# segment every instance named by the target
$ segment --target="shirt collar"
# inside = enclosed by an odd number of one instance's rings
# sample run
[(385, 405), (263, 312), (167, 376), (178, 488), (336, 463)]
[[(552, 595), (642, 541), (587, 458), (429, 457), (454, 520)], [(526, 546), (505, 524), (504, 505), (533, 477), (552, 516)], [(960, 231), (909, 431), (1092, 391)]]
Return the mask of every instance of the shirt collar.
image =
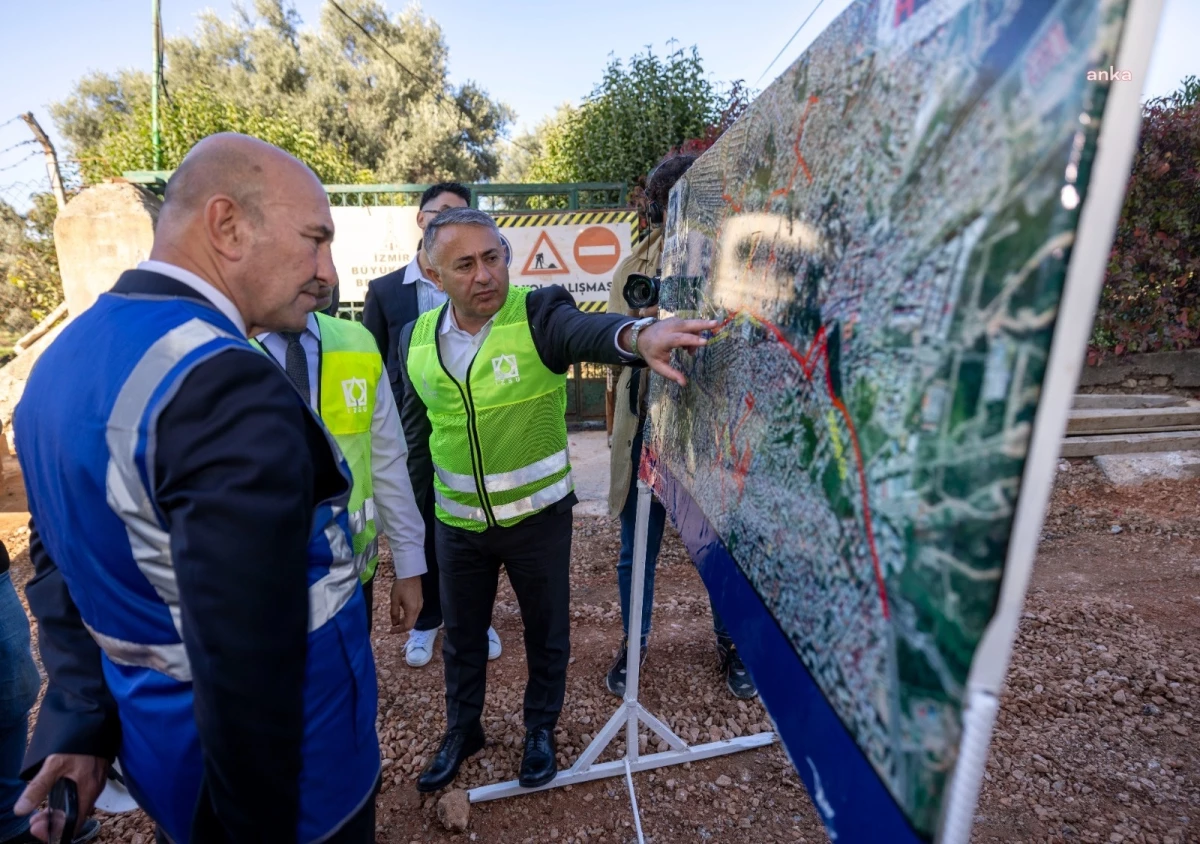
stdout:
[(210, 283), (191, 271), (166, 262), (155, 260), (147, 260), (138, 264), (137, 269), (169, 277), (186, 285), (204, 297), (236, 326), (242, 335), (246, 335), (245, 321), (231, 300)]
[(438, 334), (445, 335), (453, 331), (465, 336), (474, 338), (479, 336), (491, 327), (494, 321), (495, 317), (490, 318), (480, 329), (475, 335), (470, 334), (464, 330), (460, 328), (455, 318), (453, 305), (449, 300), (446, 304), (447, 314), (442, 324)]
[(424, 275), (417, 257), (414, 257), (412, 261), (406, 266), (404, 276), (402, 280), (402, 284), (412, 284), (419, 280), (423, 281), (432, 286), (434, 283)]
[[(301, 336), (306, 333), (312, 335), (319, 342), (321, 338), (321, 334), (319, 324), (315, 312), (310, 312), (307, 317), (305, 332), (301, 332)], [(266, 338), (280, 332), (266, 332), (255, 337), (260, 342), (264, 342)]]

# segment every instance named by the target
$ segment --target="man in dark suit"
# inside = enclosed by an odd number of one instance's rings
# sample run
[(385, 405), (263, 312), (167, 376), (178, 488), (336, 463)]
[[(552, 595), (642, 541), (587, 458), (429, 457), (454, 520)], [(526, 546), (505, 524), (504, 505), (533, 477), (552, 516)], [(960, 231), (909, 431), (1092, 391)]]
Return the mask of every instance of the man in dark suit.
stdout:
[(433, 488), (436, 504), (435, 540), (441, 573), (448, 732), (418, 780), (418, 790), (431, 793), (451, 783), (462, 762), (485, 744), (480, 719), (484, 702), (487, 658), (484, 631), (495, 599), (499, 569), (503, 565), (517, 597), (524, 625), (528, 678), (524, 701), (525, 739), (519, 781), (525, 787), (545, 786), (557, 773), (553, 731), (563, 703), (569, 652), (569, 569), (574, 491), (565, 429), (566, 373), (572, 363), (587, 361), (614, 364), (643, 362), (681, 384), (684, 376), (669, 365), (672, 349), (703, 346), (702, 332), (716, 328), (717, 321), (633, 319), (620, 315), (583, 314), (563, 287), (510, 287), (502, 240), (491, 216), (473, 209), (451, 209), (428, 222), (423, 240), (432, 278), (446, 293), (450, 301), (404, 328), (400, 342), (400, 373), (404, 386), (402, 416), (409, 447), (409, 469), (416, 495)]
[[(30, 552), (36, 573), (26, 589), (49, 682), (26, 759), (26, 776), (33, 776), (16, 809), (25, 814), (37, 807), (60, 776), (76, 780), (81, 817), (90, 813), (110, 761), (118, 754), (129, 791), (158, 825), (160, 841), (184, 844), (213, 841), (375, 841), (374, 799), (381, 767), (375, 723), (378, 696), (363, 599), (349, 541), (349, 473), (329, 435), (278, 366), (247, 342), (247, 334), (300, 329), (336, 278), (330, 252), (333, 227), (324, 188), (307, 166), (268, 143), (228, 133), (204, 139), (189, 153), (168, 183), (150, 257), (68, 326), (35, 366), (13, 422), (32, 515)], [(43, 812), (34, 818), (32, 831), (44, 840), (48, 823)]]
[[(398, 408), (403, 404), (403, 385), (398, 373), (400, 333), (404, 326), (416, 320), (421, 314), (441, 306), (446, 300), (446, 294), (431, 280), (428, 258), (420, 244), (412, 261), (403, 268), (369, 282), (363, 309), (363, 324), (372, 333), (383, 356)], [(433, 536), (434, 520), (434, 501), (431, 488), (429, 494), (418, 501), (425, 523), (426, 572), (421, 576), (422, 610), (409, 634), (405, 648), (406, 663), (413, 667), (422, 667), (431, 660), (438, 630), (443, 626), (436, 552)], [(424, 191), (420, 199), (417, 223), (423, 233), (429, 221), (444, 210), (469, 207), (471, 190), (458, 182), (445, 182), (432, 185)], [(492, 661), (501, 655), (501, 642), (494, 628), (489, 626), (487, 633), (489, 645), (488, 656)]]

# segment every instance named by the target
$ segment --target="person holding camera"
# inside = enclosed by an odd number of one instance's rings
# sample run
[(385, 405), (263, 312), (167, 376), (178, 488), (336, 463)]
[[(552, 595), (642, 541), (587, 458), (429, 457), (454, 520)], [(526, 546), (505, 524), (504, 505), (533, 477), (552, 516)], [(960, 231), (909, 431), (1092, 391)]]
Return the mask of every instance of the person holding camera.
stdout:
[[(640, 461), (647, 410), (649, 369), (627, 367), (621, 371), (614, 393), (614, 412), (610, 469), (609, 515), (620, 518), (621, 545), (617, 568), (623, 630), (622, 645), (606, 676), (606, 686), (612, 694), (623, 698), (626, 688), (630, 603), (637, 502), (636, 467)], [(693, 155), (675, 155), (660, 162), (647, 179), (646, 194), (649, 234), (615, 271), (607, 312), (636, 317), (657, 316), (657, 288), (644, 277), (658, 277), (663, 247), (663, 224), (670, 190), (698, 157)], [(641, 625), (641, 660), (645, 660), (651, 624), (656, 564), (667, 516), (663, 505), (653, 497), (649, 514)], [(714, 606), (712, 613), (720, 666), (729, 691), (739, 699), (753, 699), (758, 692)]]

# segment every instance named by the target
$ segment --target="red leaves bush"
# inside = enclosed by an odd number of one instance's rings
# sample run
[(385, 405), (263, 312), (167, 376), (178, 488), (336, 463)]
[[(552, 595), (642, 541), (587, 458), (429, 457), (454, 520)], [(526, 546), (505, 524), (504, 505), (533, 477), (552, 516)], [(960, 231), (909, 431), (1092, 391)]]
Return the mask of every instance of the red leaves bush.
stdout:
[(1185, 349), (1200, 345), (1200, 103), (1200, 80), (1189, 76), (1181, 90), (1170, 97), (1151, 100), (1144, 107), (1141, 134), (1112, 250), (1089, 350), (1089, 363), (1094, 363), (1107, 354)]

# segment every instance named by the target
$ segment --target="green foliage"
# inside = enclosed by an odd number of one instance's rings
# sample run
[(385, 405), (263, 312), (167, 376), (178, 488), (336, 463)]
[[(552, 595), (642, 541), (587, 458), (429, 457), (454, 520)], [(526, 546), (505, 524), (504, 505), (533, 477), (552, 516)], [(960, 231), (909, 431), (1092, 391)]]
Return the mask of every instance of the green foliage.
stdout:
[[(249, 132), (281, 145), (306, 161), (326, 180), (420, 182), (450, 179), (473, 181), (494, 178), (500, 166), (496, 146), (512, 121), (512, 112), (471, 81), (457, 87), (448, 84), (448, 53), (440, 27), (414, 6), (393, 17), (378, 0), (341, 0), (342, 7), (371, 34), (375, 44), (331, 5), (325, 4), (317, 31), (301, 31), (302, 21), (286, 0), (256, 0), (253, 11), (239, 10), (232, 20), (224, 21), (211, 12), (203, 14), (193, 35), (166, 41), (165, 96), (160, 97), (166, 166), (172, 166), (189, 146), (208, 132), (226, 129)], [(149, 112), (150, 82), (147, 73), (96, 73), (81, 80), (71, 95), (50, 110), (88, 180), (150, 166)]]
[[(197, 141), (211, 134), (229, 131), (249, 134), (276, 145), (306, 162), (325, 183), (354, 183), (370, 181), (371, 172), (357, 167), (346, 151), (302, 128), (294, 117), (285, 113), (272, 113), (259, 106), (247, 106), (221, 96), (210, 88), (197, 86), (175, 91), (169, 103), (163, 103), (161, 140), (163, 169), (174, 169)], [(95, 182), (132, 170), (154, 170), (150, 107), (148, 101), (135, 103), (128, 120), (121, 121), (118, 128), (103, 135), (89, 153), (78, 158), (81, 172), (86, 181)]]
[(1149, 101), (1144, 108), (1141, 134), (1112, 250), (1094, 329), (1089, 359), (1094, 363), (1107, 351), (1114, 354), (1190, 348), (1200, 340), (1200, 80), (1189, 76), (1173, 96)]
[(529, 176), (534, 163), (544, 155), (546, 138), (552, 134), (561, 131), (561, 126), (573, 116), (576, 110), (570, 103), (563, 103), (556, 110), (554, 114), (542, 119), (531, 132), (524, 132), (503, 145), (500, 157), (501, 161), (497, 181), (505, 183), (537, 182)]
[(58, 210), (51, 193), (33, 195), (31, 209), (23, 216), (6, 204), (0, 202), (0, 332), (11, 342), (32, 328), (62, 301), (63, 295), (56, 254), (53, 242), (53, 224)]
[(540, 154), (529, 164), (525, 180), (533, 182), (638, 181), (670, 150), (682, 146), (687, 140), (705, 135), (708, 128), (719, 120), (726, 101), (707, 79), (697, 50), (686, 51), (680, 49), (661, 58), (650, 49), (629, 59), (628, 67), (615, 57), (606, 68), (602, 80), (579, 108), (561, 110), (555, 119), (539, 127)]

